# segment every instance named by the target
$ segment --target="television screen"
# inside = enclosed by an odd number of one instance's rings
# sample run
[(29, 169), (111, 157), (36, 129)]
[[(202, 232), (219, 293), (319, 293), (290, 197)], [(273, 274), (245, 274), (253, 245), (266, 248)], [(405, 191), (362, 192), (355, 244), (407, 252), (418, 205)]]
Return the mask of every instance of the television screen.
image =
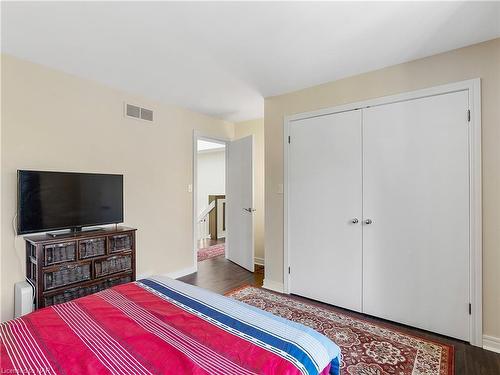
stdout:
[(71, 228), (76, 229), (87, 226), (110, 224), (123, 222), (123, 175), (82, 173), (34, 171), (18, 170), (18, 233), (22, 234)]

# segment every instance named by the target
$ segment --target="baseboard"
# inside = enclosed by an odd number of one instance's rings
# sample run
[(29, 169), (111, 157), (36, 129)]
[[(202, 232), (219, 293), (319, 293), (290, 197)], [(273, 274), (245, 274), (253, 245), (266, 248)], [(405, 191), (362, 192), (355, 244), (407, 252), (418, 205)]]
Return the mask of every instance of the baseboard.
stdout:
[(197, 271), (195, 266), (192, 266), (190, 267), (176, 271), (169, 273), (168, 273), (164, 275), (173, 279), (177, 279), (182, 277), (196, 272)]
[(140, 280), (145, 279), (153, 275), (153, 273), (151, 272), (146, 272), (144, 273), (139, 274), (136, 276), (136, 280)]
[(254, 259), (254, 263), (257, 265), (264, 266), (264, 258), (255, 257)]
[(264, 279), (263, 283), (263, 287), (264, 289), (268, 289), (277, 292), (282, 293), (284, 292), (284, 288), (283, 283), (276, 282), (271, 280)]
[(486, 335), (483, 335), (483, 348), (497, 353), (500, 353), (500, 338), (495, 337)]

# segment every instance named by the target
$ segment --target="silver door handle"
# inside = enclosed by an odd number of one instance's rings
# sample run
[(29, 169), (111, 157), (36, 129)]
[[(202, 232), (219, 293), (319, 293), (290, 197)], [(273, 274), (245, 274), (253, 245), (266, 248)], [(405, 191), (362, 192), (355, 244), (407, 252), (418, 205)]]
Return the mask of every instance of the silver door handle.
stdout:
[(357, 224), (359, 222), (358, 218), (353, 218), (351, 221), (352, 224)]
[(255, 210), (257, 209), (252, 208), (244, 208), (242, 209), (250, 213), (257, 211)]
[(368, 225), (373, 223), (374, 222), (370, 219), (366, 219), (362, 222), (366, 225)]

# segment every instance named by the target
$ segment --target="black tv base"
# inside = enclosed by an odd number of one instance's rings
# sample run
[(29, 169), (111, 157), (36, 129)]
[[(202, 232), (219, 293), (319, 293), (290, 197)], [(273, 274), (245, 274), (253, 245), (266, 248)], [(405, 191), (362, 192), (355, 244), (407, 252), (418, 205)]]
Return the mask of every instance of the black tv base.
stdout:
[(79, 227), (77, 228), (73, 228), (68, 231), (52, 232), (47, 232), (46, 235), (54, 238), (72, 236), (70, 235), (76, 236), (80, 234), (96, 232), (105, 230), (101, 227), (93, 228), (83, 228)]

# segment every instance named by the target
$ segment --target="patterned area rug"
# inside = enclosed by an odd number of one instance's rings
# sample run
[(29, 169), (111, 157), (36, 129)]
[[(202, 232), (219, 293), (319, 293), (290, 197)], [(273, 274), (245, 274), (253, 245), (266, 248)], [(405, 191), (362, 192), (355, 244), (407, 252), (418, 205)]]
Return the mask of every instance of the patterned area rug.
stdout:
[(221, 244), (217, 244), (206, 248), (202, 248), (198, 250), (197, 256), (198, 262), (206, 260), (217, 256), (222, 255), (225, 253), (225, 245), (226, 244), (222, 243)]
[(229, 292), (226, 295), (293, 321), (298, 322), (310, 327), (327, 336), (341, 348), (343, 357), (341, 367), (341, 374), (358, 375), (453, 375), (453, 346), (431, 341), (423, 338), (415, 337), (391, 328), (387, 325), (374, 323), (331, 309), (320, 307), (255, 287), (246, 286), (241, 289)]

